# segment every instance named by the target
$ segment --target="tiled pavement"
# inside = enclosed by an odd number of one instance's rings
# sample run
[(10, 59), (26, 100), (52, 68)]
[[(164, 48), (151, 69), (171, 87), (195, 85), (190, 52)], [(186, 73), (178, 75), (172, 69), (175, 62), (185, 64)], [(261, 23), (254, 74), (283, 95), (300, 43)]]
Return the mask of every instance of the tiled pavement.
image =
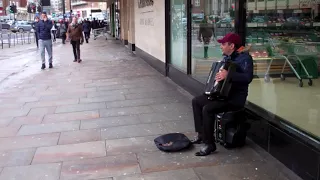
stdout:
[(54, 69), (41, 71), (39, 58), (36, 52), (30, 57), (36, 60), (17, 74), (9, 77), (0, 94), (0, 180), (138, 180), (216, 180), (251, 179), (262, 180), (275, 179), (279, 180), (298, 179), (294, 174), (266, 153), (249, 141), (247, 146), (241, 149), (227, 150), (219, 145), (216, 153), (206, 157), (199, 157), (193, 156), (198, 147), (182, 152), (174, 153), (165, 153), (160, 151), (155, 147), (153, 139), (159, 135), (172, 132), (181, 132), (193, 137), (193, 124), (191, 106), (191, 96), (131, 53), (118, 42), (111, 40), (97, 40), (82, 46), (82, 64), (72, 63), (71, 45), (57, 45), (54, 49)]

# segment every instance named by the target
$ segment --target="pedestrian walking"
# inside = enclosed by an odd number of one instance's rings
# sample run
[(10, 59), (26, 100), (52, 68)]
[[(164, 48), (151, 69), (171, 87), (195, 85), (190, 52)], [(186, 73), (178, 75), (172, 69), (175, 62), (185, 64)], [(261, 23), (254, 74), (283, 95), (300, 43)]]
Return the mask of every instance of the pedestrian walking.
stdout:
[(52, 27), (51, 29), (53, 37), (53, 42), (56, 42), (56, 36), (57, 30), (57, 26), (55, 22), (56, 21), (52, 21), (53, 26)]
[(60, 28), (59, 32), (62, 39), (62, 43), (65, 44), (66, 38), (67, 26), (65, 22), (64, 21), (63, 19), (60, 23), (60, 25), (59, 30)]
[(42, 12), (41, 17), (42, 15), (42, 19), (39, 22), (37, 26), (37, 31), (39, 39), (39, 44), (41, 56), (42, 64), (41, 69), (45, 69), (46, 68), (45, 63), (45, 51), (46, 49), (49, 57), (49, 68), (51, 68), (53, 67), (52, 62), (52, 48), (51, 33), (51, 29), (53, 25), (51, 21), (49, 20), (48, 19), (46, 12)]
[(39, 23), (39, 18), (40, 17), (36, 16), (33, 23), (32, 24), (32, 29), (33, 29), (36, 41), (37, 48), (39, 48), (39, 42), (38, 44), (39, 39), (37, 31), (38, 21)]
[(69, 24), (67, 32), (67, 39), (70, 39), (73, 49), (74, 57), (74, 61), (72, 62), (76, 62), (80, 63), (82, 61), (80, 57), (80, 45), (82, 45), (84, 41), (83, 30), (82, 25), (78, 23), (78, 19), (77, 17), (73, 17), (71, 24)]
[(85, 19), (83, 26), (83, 31), (85, 35), (85, 39), (87, 44), (89, 41), (88, 41), (90, 37), (91, 26), (89, 21), (88, 23), (87, 19), (86, 21)]

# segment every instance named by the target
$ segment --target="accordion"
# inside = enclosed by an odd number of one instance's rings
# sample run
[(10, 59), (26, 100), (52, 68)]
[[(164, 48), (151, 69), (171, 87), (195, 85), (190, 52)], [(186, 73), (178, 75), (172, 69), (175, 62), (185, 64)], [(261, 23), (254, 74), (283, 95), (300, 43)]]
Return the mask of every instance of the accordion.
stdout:
[[(208, 97), (208, 99), (213, 99), (224, 100), (228, 98), (229, 93), (232, 86), (232, 80), (231, 82), (232, 73), (236, 71), (236, 65), (230, 60), (226, 60), (228, 61), (223, 61), (213, 62), (205, 87), (205, 93)], [(215, 79), (216, 74), (223, 69), (224, 69), (228, 71), (228, 75), (225, 79), (218, 82)]]

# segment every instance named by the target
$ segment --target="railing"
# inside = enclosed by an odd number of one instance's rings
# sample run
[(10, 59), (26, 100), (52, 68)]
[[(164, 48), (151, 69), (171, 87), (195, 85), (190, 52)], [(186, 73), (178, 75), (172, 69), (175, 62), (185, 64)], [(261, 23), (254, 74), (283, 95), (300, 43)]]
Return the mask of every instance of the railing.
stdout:
[(0, 31), (0, 41), (2, 49), (3, 49), (5, 44), (8, 44), (8, 46), (10, 49), (12, 45), (14, 46), (19, 44), (23, 45), (24, 44), (30, 44), (36, 40), (35, 35), (34, 33), (30, 32), (21, 32), (14, 33), (10, 31), (5, 30), (1, 30), (3, 31)]

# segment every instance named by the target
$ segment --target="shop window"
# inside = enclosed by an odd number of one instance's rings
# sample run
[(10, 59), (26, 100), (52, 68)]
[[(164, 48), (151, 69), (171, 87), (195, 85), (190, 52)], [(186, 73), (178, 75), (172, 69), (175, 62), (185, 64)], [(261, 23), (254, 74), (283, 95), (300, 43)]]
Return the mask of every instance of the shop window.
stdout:
[(171, 0), (171, 64), (178, 69), (179, 69), (184, 72), (188, 71), (187, 70), (187, 15), (186, 6), (187, 0)]
[(212, 62), (217, 61), (222, 59), (222, 52), (220, 48), (220, 44), (216, 40), (221, 38), (225, 35), (230, 32), (234, 32), (234, 22), (235, 14), (234, 10), (235, 4), (235, 0), (229, 1), (224, 0), (224, 2), (215, 0), (203, 0), (200, 2), (205, 3), (200, 7), (192, 7), (192, 41), (191, 45), (192, 51), (192, 63), (191, 61), (192, 76), (196, 79), (202, 82), (205, 82), (211, 67)]
[(319, 72), (320, 42), (320, 3), (313, 1), (305, 1), (304, 5), (296, 1), (290, 1), (289, 6), (282, 1), (278, 0), (273, 5), (269, 5), (267, 10), (264, 8), (255, 7), (256, 11), (248, 11), (247, 14), (246, 46), (250, 47), (250, 52), (254, 61), (254, 73), (255, 77), (253, 81), (250, 85), (249, 92), (248, 101), (284, 119), (283, 122), (302, 130), (318, 138), (320, 137), (320, 80), (318, 77)]

